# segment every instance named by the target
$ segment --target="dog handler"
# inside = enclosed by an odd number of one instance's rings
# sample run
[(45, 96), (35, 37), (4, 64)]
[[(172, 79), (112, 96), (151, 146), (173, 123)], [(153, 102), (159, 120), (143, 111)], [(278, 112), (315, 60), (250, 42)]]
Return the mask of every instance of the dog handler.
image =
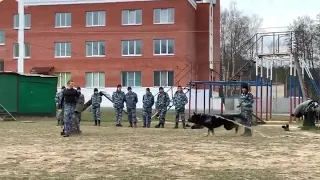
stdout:
[[(245, 125), (247, 127), (251, 127), (252, 123), (252, 119), (253, 107), (254, 100), (253, 96), (249, 91), (249, 86), (247, 83), (243, 83), (242, 85), (241, 83), (241, 90), (242, 92), (239, 99), (239, 106), (237, 106), (241, 108), (241, 114), (243, 117), (243, 125)], [(241, 135), (243, 136), (252, 136), (252, 134), (251, 129), (247, 128), (245, 128), (245, 130), (244, 134)]]

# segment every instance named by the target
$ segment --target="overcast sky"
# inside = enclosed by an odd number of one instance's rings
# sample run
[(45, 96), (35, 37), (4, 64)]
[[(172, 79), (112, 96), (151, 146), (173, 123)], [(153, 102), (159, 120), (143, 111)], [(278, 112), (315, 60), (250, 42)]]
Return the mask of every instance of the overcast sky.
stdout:
[[(293, 19), (297, 18), (299, 16), (308, 15), (314, 19), (319, 12), (320, 14), (320, 0), (221, 0), (221, 8), (228, 8), (231, 1), (236, 1), (239, 9), (248, 14), (257, 14), (263, 18), (263, 23), (262, 27), (272, 27), (287, 26), (291, 23)], [(284, 30), (283, 28), (279, 28), (275, 31)], [(272, 31), (275, 29), (269, 29)]]

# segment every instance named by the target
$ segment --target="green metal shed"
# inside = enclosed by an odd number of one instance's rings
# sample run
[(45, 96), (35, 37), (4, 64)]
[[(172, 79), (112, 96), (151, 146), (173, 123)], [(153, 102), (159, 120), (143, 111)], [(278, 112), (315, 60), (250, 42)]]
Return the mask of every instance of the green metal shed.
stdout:
[(57, 88), (57, 77), (53, 76), (42, 75), (34, 74), (21, 74), (14, 72), (0, 72), (0, 104), (6, 108), (11, 114), (22, 115), (30, 115), (34, 116), (41, 115), (45, 115), (52, 116), (56, 114), (55, 96)]

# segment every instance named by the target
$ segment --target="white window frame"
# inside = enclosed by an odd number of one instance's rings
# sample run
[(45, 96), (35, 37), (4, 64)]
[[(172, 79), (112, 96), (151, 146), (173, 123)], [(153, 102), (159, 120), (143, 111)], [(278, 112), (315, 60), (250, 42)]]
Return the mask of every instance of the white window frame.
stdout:
[[(161, 87), (170, 86), (168, 85), (169, 79), (168, 80), (169, 76), (169, 72), (173, 72), (174, 74), (174, 71), (154, 71), (153, 74), (153, 76), (155, 76), (155, 72), (160, 72), (160, 77), (159, 75), (160, 80), (159, 78), (160, 86), (156, 86), (155, 83), (155, 82), (153, 82), (153, 86), (156, 87)], [(166, 80), (166, 84), (162, 85), (161, 82), (162, 78), (161, 80), (161, 73), (162, 73), (165, 72), (167, 76)], [(174, 84), (174, 75), (173, 77), (173, 86)], [(153, 80), (154, 81), (154, 77)]]
[[(141, 9), (133, 9), (129, 10), (130, 9), (126, 10), (122, 10), (122, 25), (126, 26), (135, 25), (142, 25), (142, 11)], [(141, 22), (139, 23), (137, 23), (137, 12), (140, 11), (141, 13), (141, 20), (140, 20)], [(135, 18), (134, 19), (134, 23), (130, 23), (130, 13), (133, 13)], [(128, 17), (128, 21), (126, 24), (124, 21), (124, 13), (127, 12)]]
[[(122, 40), (121, 43), (121, 52), (122, 56), (142, 56), (142, 40)], [(128, 54), (123, 54), (123, 50), (124, 46), (123, 48), (123, 43), (127, 43), (128, 49)], [(130, 54), (130, 45), (129, 47), (130, 42), (134, 41), (132, 42), (134, 42), (134, 54)], [(141, 50), (140, 54), (137, 54), (137, 42), (140, 42), (141, 44)]]
[[(124, 87), (128, 87), (128, 79), (129, 79), (128, 76), (129, 73), (134, 73), (134, 86), (129, 86), (131, 87), (142, 87), (142, 72), (140, 71), (122, 71), (121, 74), (121, 85)], [(136, 84), (136, 80), (135, 82), (136, 78), (136, 73), (140, 73), (141, 77), (140, 76), (141, 84), (138, 86)], [(123, 75), (125, 72), (127, 77), (126, 78), (127, 82), (126, 83), (127, 85), (124, 85), (122, 81)]]
[(0, 30), (0, 37), (1, 41), (0, 39), (0, 45), (5, 45), (5, 31), (4, 30)]
[[(106, 11), (87, 11), (86, 14), (86, 23), (86, 27), (99, 27), (106, 26)], [(94, 19), (94, 13), (98, 13), (98, 24), (95, 25), (94, 23), (93, 25)], [(92, 24), (88, 24), (89, 22), (87, 20), (88, 20), (88, 16), (90, 13), (92, 18), (91, 21), (92, 19)], [(102, 20), (100, 20), (101, 12), (104, 16), (104, 19)]]
[[(105, 88), (105, 81), (103, 87), (100, 83), (100, 77), (101, 73), (105, 78), (105, 72), (86, 72), (85, 75), (85, 87), (88, 88)], [(99, 84), (98, 86), (94, 86), (94, 74), (98, 74), (98, 80), (97, 80)], [(87, 77), (86, 79), (87, 74), (91, 74), (91, 85), (89, 86), (87, 86)]]
[[(154, 39), (153, 44), (154, 48), (153, 46), (153, 52), (154, 56), (159, 56), (174, 55), (175, 52), (175, 40), (173, 39)], [(157, 41), (160, 40), (160, 45), (159, 50), (160, 48), (160, 52), (159, 54), (155, 54), (155, 47), (156, 49), (155, 45), (155, 41)], [(169, 40), (173, 40), (173, 50), (174, 52), (172, 53), (168, 53), (169, 49), (168, 43), (169, 45)], [(166, 53), (162, 53), (162, 43), (163, 41), (167, 41), (165, 42), (166, 44)]]
[[(175, 9), (173, 8), (155, 8), (153, 12), (153, 23), (156, 24), (174, 24), (175, 20)], [(161, 22), (156, 22), (156, 17), (155, 15), (157, 10), (160, 10), (160, 20), (159, 21)], [(169, 22), (169, 11), (172, 10), (173, 18), (172, 22)], [(167, 13), (167, 20), (161, 19), (162, 16), (161, 15), (163, 13)]]
[[(54, 53), (54, 57), (57, 58), (70, 58), (72, 53), (71, 54), (72, 50), (71, 52), (72, 47), (71, 42), (55, 42), (54, 45), (55, 48)], [(57, 48), (56, 50), (56, 45), (59, 45), (59, 54), (61, 55), (57, 56), (56, 54)], [(61, 48), (63, 43), (64, 45), (65, 43), (65, 48), (63, 51)], [(70, 50), (68, 50), (67, 46), (69, 45), (70, 46)], [(67, 55), (69, 51), (70, 55)]]
[[(24, 57), (25, 55), (24, 59), (29, 59), (31, 55), (31, 44), (29, 43), (25, 43), (24, 45), (24, 49), (26, 52), (26, 48), (27, 46), (25, 45), (29, 45), (29, 53), (30, 51), (29, 56), (26, 56), (26, 53), (24, 53)], [(13, 59), (18, 59), (19, 58), (19, 54), (16, 58), (15, 55), (16, 48), (14, 47), (18, 46), (19, 49), (19, 44), (18, 43), (14, 43), (13, 46)]]
[[(57, 87), (60, 88), (63, 86), (67, 86), (67, 82), (71, 79), (71, 72), (58, 72), (54, 74), (59, 76), (57, 76), (58, 78)], [(62, 86), (61, 81), (63, 75), (64, 75), (64, 79), (66, 84), (63, 84)], [(67, 74), (70, 74), (70, 79), (67, 79)]]
[[(70, 28), (72, 25), (72, 16), (71, 12), (57, 12), (56, 14), (55, 12), (55, 28)], [(62, 18), (66, 19), (65, 20), (65, 25), (61, 25), (62, 23)], [(59, 22), (60, 23), (56, 24), (57, 19), (56, 18), (59, 18)], [(70, 16), (70, 22), (68, 22), (68, 16)]]
[[(105, 55), (100, 55), (100, 51), (100, 47), (103, 42), (104, 45), (104, 51), (106, 55), (106, 42), (104, 41), (86, 41), (86, 57), (105, 57)], [(99, 47), (98, 48), (98, 53), (99, 55), (93, 55), (93, 49), (94, 51), (93, 43), (96, 43), (97, 42)], [(92, 54), (91, 52), (92, 55), (88, 55), (87, 52), (87, 47), (88, 49), (87, 44), (87, 43), (91, 43), (91, 50)]]
[[(25, 20), (24, 22), (25, 26), (24, 29), (31, 29), (31, 14), (27, 13), (25, 14), (24, 15)], [(19, 14), (14, 14), (13, 19), (13, 23), (14, 29), (18, 29), (19, 27)], [(28, 17), (30, 18), (27, 18)], [(28, 20), (30, 21), (27, 21)]]

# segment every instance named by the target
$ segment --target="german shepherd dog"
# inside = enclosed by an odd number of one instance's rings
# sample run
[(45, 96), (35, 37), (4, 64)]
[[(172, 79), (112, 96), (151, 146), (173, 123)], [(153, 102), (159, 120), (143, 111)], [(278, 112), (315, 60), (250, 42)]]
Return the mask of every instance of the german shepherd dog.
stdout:
[(208, 132), (206, 136), (209, 136), (211, 131), (212, 135), (214, 135), (214, 128), (217, 128), (223, 125), (225, 129), (229, 131), (230, 130), (235, 129), (235, 133), (237, 133), (239, 128), (239, 125), (234, 122), (237, 122), (233, 119), (237, 118), (241, 118), (241, 116), (238, 117), (237, 115), (225, 115), (221, 116), (217, 115), (213, 115), (203, 114), (199, 113), (199, 114), (194, 112), (194, 113), (188, 120), (188, 122), (194, 123), (197, 126), (202, 126), (208, 128)]

